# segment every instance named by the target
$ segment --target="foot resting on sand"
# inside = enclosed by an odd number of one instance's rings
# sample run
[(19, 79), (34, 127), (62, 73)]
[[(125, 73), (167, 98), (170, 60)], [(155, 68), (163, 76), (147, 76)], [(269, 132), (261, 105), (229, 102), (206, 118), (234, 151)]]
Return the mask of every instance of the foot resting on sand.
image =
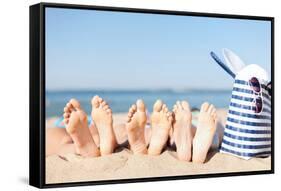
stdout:
[(202, 104), (200, 112), (198, 119), (198, 124), (196, 132), (193, 141), (193, 152), (192, 161), (198, 163), (203, 163), (206, 159), (207, 154), (212, 143), (214, 135), (216, 131), (216, 110), (214, 106), (210, 104), (206, 102)]
[(154, 105), (153, 110), (153, 112), (151, 116), (151, 138), (148, 150), (148, 154), (153, 155), (159, 155), (162, 151), (163, 147), (166, 145), (172, 125), (172, 120), (173, 120), (171, 111), (169, 112), (167, 107), (161, 100), (157, 100)]
[(94, 96), (91, 102), (92, 104), (92, 111), (91, 113), (92, 119), (94, 123), (97, 128), (100, 139), (99, 141), (100, 143), (100, 151), (102, 156), (107, 155), (113, 153), (114, 150), (116, 146), (116, 140), (115, 135), (113, 129), (113, 123), (112, 112), (106, 101), (105, 101), (101, 98), (98, 96)]
[(174, 106), (173, 111), (175, 116), (173, 128), (173, 137), (175, 142), (178, 159), (181, 160), (190, 161), (191, 159), (192, 138), (191, 124), (192, 116), (189, 104), (185, 101), (179, 102), (181, 101), (177, 101), (177, 102)]
[(75, 147), (76, 153), (86, 157), (95, 157), (100, 155), (100, 153), (95, 143), (94, 142), (88, 127), (87, 116), (85, 112), (82, 109), (79, 102), (75, 99), (71, 99), (66, 105), (64, 109), (64, 121), (66, 128), (67, 133), (70, 135), (74, 143)]
[(147, 121), (145, 104), (142, 100), (138, 100), (135, 105), (134, 103), (129, 110), (128, 115), (127, 123), (126, 124), (126, 128), (128, 137), (128, 141), (130, 145), (130, 149), (132, 150), (134, 154), (147, 154), (147, 151), (145, 139), (145, 126)]

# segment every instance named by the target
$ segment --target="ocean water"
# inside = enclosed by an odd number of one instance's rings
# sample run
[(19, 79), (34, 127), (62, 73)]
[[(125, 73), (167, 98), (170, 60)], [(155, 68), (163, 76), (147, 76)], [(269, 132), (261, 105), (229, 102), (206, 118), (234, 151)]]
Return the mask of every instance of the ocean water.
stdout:
[(46, 117), (62, 116), (64, 107), (67, 102), (72, 98), (79, 100), (84, 110), (89, 114), (91, 110), (91, 106), (90, 101), (93, 96), (98, 95), (106, 100), (109, 104), (113, 112), (113, 113), (124, 112), (128, 112), (129, 107), (139, 99), (143, 99), (146, 105), (149, 112), (151, 112), (153, 107), (154, 102), (158, 99), (160, 99), (164, 101), (171, 110), (177, 100), (187, 100), (190, 104), (192, 108), (200, 108), (201, 104), (205, 101), (214, 104), (218, 108), (227, 108), (230, 100), (231, 94), (231, 90), (186, 90), (182, 91), (166, 90), (108, 90), (104, 91), (98, 90), (84, 91), (78, 90), (80, 91), (46, 91)]

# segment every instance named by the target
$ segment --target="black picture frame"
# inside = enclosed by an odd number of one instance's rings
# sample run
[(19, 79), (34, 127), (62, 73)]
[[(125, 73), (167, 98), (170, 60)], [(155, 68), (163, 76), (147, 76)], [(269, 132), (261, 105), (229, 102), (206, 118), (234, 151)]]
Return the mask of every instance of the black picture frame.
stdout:
[[(61, 187), (72, 186), (93, 185), (106, 184), (127, 183), (153, 181), (163, 181), (181, 179), (209, 178), (212, 177), (239, 176), (246, 175), (269, 174), (274, 173), (275, 166), (274, 160), (275, 156), (274, 147), (274, 68), (274, 17), (266, 17), (256, 16), (223, 14), (207, 13), (191, 12), (164, 10), (142, 9), (132, 8), (110, 7), (86, 5), (60, 4), (54, 3), (40, 3), (35, 5), (30, 6), (29, 12), (30, 14), (30, 82), (30, 110), (29, 149), (29, 184), (39, 188)], [(49, 7), (94, 10), (121, 12), (127, 12), (146, 13), (170, 15), (195, 16), (202, 17), (229, 18), (237, 19), (258, 20), (271, 21), (271, 65), (272, 87), (272, 94), (271, 115), (272, 123), (271, 130), (272, 134), (271, 139), (271, 170), (224, 173), (176, 176), (145, 178), (132, 179), (110, 180), (83, 182), (78, 182), (51, 184), (46, 184), (45, 181), (45, 104), (45, 8)]]

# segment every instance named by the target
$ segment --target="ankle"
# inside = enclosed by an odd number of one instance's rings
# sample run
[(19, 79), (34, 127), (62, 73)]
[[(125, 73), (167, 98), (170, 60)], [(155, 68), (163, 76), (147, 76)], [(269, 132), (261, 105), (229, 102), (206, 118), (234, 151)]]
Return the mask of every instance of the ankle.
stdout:
[(147, 152), (147, 148), (145, 144), (135, 144), (131, 146), (131, 150), (132, 150), (134, 154), (147, 154), (148, 150)]

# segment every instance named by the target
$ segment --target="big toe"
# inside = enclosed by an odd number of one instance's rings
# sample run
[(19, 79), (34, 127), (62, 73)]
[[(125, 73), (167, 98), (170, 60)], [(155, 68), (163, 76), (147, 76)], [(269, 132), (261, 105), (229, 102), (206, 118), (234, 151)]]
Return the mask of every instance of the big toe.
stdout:
[(160, 100), (157, 100), (154, 105), (153, 110), (156, 112), (160, 112), (162, 108), (163, 104), (164, 103)]
[(144, 104), (143, 100), (139, 99), (138, 101), (137, 99), (136, 106), (137, 104), (137, 109), (138, 111), (145, 112), (146, 110), (145, 104)]
[(214, 105), (212, 103), (209, 107), (207, 112), (210, 114), (212, 114), (212, 113), (215, 109)]
[(79, 101), (75, 100), (77, 99), (72, 98), (69, 102), (76, 110), (79, 109), (81, 109), (81, 105), (80, 105)]
[(208, 102), (204, 102), (201, 106), (201, 110), (199, 111), (203, 112), (207, 112), (210, 105)]
[(75, 109), (71, 103), (69, 102), (68, 102), (65, 107), (64, 111), (67, 112), (71, 112), (75, 111)]
[(98, 108), (100, 104), (99, 99), (100, 101), (100, 97), (96, 95), (96, 96), (93, 97), (91, 102), (93, 107)]

